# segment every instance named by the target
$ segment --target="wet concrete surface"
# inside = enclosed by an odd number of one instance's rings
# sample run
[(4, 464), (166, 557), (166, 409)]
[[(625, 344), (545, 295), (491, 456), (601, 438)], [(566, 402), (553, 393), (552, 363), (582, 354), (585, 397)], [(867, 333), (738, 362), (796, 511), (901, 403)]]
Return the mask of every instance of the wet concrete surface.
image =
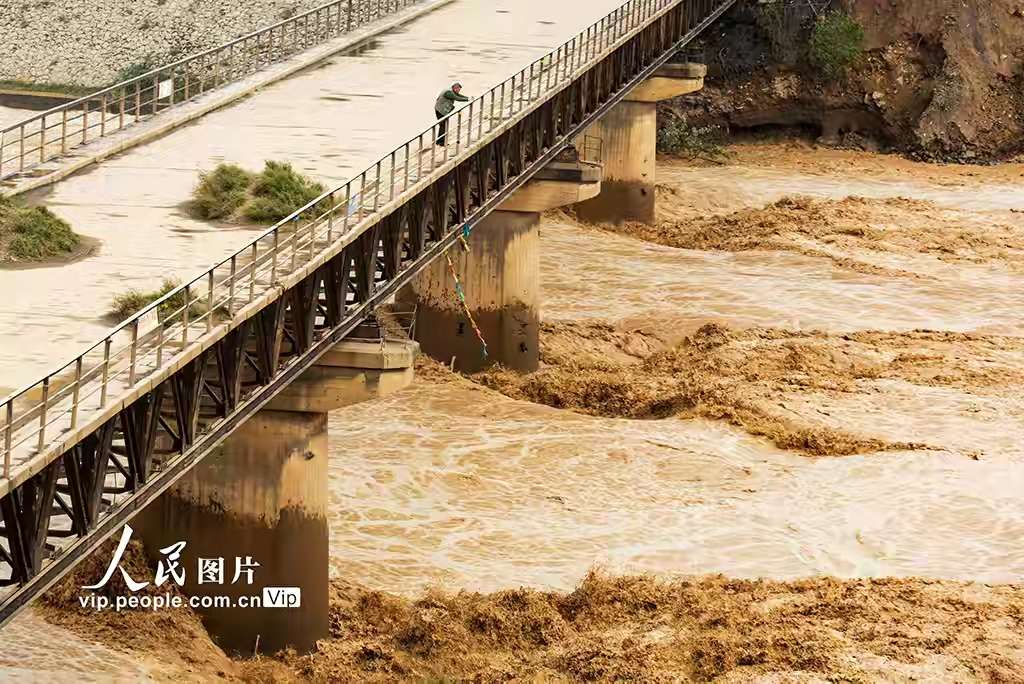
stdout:
[(339, 184), (433, 122), (433, 103), (438, 92), (455, 80), (463, 82), (466, 94), (477, 95), (561, 43), (621, 3), (615, 0), (565, 2), (460, 0), (377, 39), (355, 54), (341, 55), (146, 146), (125, 153), (88, 172), (67, 179), (32, 201), (44, 202), (82, 234), (98, 239), (101, 246), (91, 257), (73, 264), (17, 271), (0, 270), (0, 291), (10, 293), (0, 314), (0, 329), (19, 329), (19, 339), (0, 341), (0, 387), (23, 386), (101, 337), (111, 325), (104, 317), (113, 296), (129, 288), (154, 289), (164, 277), (190, 278), (245, 244), (255, 233), (255, 228), (214, 226), (192, 220), (183, 209), (200, 172), (225, 161), (256, 169), (267, 159), (283, 159), (327, 184)]

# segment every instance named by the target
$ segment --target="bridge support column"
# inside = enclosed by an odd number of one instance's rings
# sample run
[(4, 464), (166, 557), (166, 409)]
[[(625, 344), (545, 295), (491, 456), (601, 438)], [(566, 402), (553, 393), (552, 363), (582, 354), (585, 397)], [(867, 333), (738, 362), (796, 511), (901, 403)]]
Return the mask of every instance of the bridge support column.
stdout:
[(400, 297), (416, 305), (416, 336), (424, 352), (448, 365), (454, 357), (455, 368), (461, 372), (476, 372), (496, 363), (521, 372), (535, 371), (539, 366), (540, 262), (539, 227), (541, 212), (596, 196), (601, 187), (599, 167), (578, 162), (574, 149), (548, 166), (486, 218), (474, 226), (469, 242), (470, 252), (454, 247), (449, 254), (462, 284), (467, 306), (487, 345), (488, 357), (483, 356), (482, 347), (461, 303), (446, 258), (435, 259)]
[[(295, 607), (223, 607), (198, 609), (212, 638), (228, 652), (250, 655), (255, 651), (270, 654), (288, 646), (305, 653), (315, 648), (317, 640), (328, 637), (328, 410), (390, 394), (411, 383), (416, 345), (407, 341), (343, 341), (224, 441), (218, 450), (195, 467), (136, 519), (149, 555), (160, 558), (160, 549), (185, 540), (181, 563), (186, 572), (184, 590), (190, 596), (258, 597), (264, 599), (263, 588), (284, 587), (301, 590), (300, 604)], [(202, 581), (198, 573), (198, 559), (223, 559), (223, 582)], [(248, 585), (244, 572), (235, 584), (236, 559), (260, 563), (253, 570), (253, 583)]]
[(615, 106), (587, 131), (585, 135), (602, 139), (603, 178), (601, 194), (576, 206), (576, 213), (581, 220), (591, 223), (621, 223), (627, 221), (654, 223), (656, 215), (656, 170), (657, 102), (701, 90), (707, 66), (701, 64), (680, 63), (666, 65), (627, 95), (626, 99)]

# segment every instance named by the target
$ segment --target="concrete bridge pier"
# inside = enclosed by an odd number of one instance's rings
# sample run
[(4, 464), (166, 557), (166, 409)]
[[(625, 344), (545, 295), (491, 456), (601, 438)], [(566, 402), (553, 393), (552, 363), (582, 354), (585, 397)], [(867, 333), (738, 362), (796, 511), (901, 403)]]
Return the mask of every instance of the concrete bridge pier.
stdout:
[(602, 139), (603, 177), (601, 195), (577, 205), (574, 209), (581, 220), (591, 223), (621, 223), (627, 221), (654, 223), (656, 214), (656, 170), (657, 102), (702, 90), (707, 65), (692, 63), (670, 63), (662, 67), (651, 77), (638, 86), (586, 131), (585, 135)]
[[(315, 648), (316, 640), (328, 637), (328, 411), (389, 394), (411, 383), (416, 343), (393, 340), (356, 341), (346, 339), (237, 430), (218, 448), (135, 519), (149, 556), (155, 560), (165, 557), (160, 550), (185, 540), (181, 563), (185, 571), (184, 593), (196, 597), (265, 598), (264, 588), (297, 588), (302, 592), (298, 607), (214, 607), (197, 609), (213, 639), (226, 651), (241, 654), (272, 653), (288, 646), (305, 653)], [(199, 558), (224, 561), (220, 578), (199, 577)], [(248, 582), (247, 568), (252, 570), (252, 584)]]
[(487, 345), (487, 358), (459, 299), (447, 260), (440, 258), (431, 263), (399, 297), (403, 302), (416, 306), (416, 337), (425, 353), (448, 365), (454, 358), (454, 367), (461, 372), (476, 372), (497, 363), (522, 372), (537, 370), (539, 363), (539, 325), (540, 261), (539, 228), (541, 212), (595, 197), (601, 189), (601, 175), (599, 166), (579, 162), (575, 149), (570, 148), (503, 203), (498, 209), (472, 228), (468, 251), (457, 248), (448, 251), (460, 279), (468, 308)]

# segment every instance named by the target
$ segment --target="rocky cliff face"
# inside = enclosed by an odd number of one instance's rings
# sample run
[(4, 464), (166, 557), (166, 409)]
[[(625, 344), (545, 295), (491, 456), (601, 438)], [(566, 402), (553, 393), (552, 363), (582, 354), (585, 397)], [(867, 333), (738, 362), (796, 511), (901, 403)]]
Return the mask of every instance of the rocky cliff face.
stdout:
[(724, 125), (732, 129), (779, 125), (813, 126), (825, 138), (836, 142), (851, 134), (876, 138), (905, 151), (936, 158), (962, 160), (1002, 158), (1024, 150), (1024, 0), (833, 0), (833, 8), (846, 10), (865, 28), (865, 55), (842, 81), (827, 82), (815, 75), (806, 60), (807, 37), (823, 2), (781, 0), (777, 3), (743, 0), (725, 19), (705, 47), (712, 75), (706, 93), (672, 105), (695, 122)]
[(243, 34), (322, 4), (322, 0), (152, 0), (0, 0), (0, 80), (82, 86), (98, 86), (113, 82), (126, 69), (146, 64), (153, 65), (228, 41)]

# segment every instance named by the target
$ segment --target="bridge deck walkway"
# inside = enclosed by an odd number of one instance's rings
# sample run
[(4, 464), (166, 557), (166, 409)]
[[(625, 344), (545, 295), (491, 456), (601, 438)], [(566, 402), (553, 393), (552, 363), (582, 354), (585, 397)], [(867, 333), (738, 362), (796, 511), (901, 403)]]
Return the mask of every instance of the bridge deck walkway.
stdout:
[(265, 159), (284, 159), (330, 186), (340, 183), (429, 123), (436, 92), (456, 77), (465, 83), (467, 94), (479, 94), (620, 4), (618, 0), (570, 0), (565, 2), (460, 0), (372, 42), (362, 53), (341, 55), (147, 145), (127, 152), (91, 170), (65, 180), (34, 200), (44, 202), (83, 234), (99, 243), (91, 257), (73, 263), (18, 270), (0, 270), (0, 291), (10, 293), (0, 311), (0, 329), (19, 331), (0, 340), (0, 394), (20, 386), (67, 359), (68, 350), (82, 347), (102, 337), (111, 325), (106, 316), (112, 296), (129, 288), (154, 289), (165, 276), (185, 280), (236, 250), (255, 236), (251, 227), (211, 225), (191, 219), (183, 208), (199, 172), (226, 160), (257, 169)]

